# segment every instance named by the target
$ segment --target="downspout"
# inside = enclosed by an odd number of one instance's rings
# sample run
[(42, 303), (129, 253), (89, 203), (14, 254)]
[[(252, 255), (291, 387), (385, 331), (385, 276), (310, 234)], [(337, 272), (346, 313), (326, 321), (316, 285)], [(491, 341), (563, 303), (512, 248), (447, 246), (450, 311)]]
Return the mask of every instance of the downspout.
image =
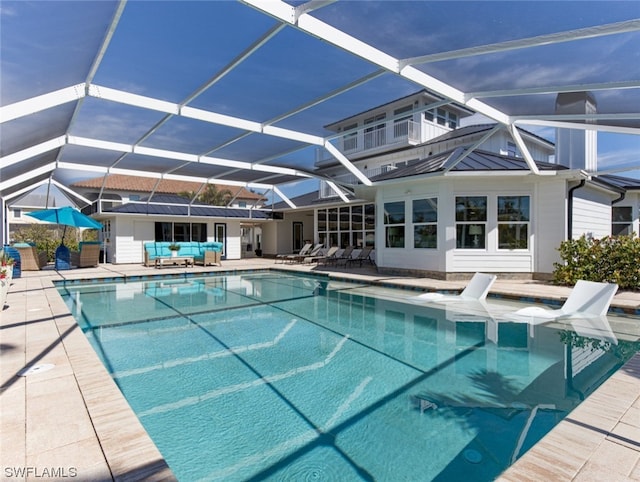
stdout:
[(582, 179), (579, 184), (569, 189), (568, 194), (568, 202), (567, 225), (567, 236), (570, 241), (572, 238), (573, 213), (573, 207), (574, 191), (581, 188), (585, 185), (586, 181), (585, 179)]

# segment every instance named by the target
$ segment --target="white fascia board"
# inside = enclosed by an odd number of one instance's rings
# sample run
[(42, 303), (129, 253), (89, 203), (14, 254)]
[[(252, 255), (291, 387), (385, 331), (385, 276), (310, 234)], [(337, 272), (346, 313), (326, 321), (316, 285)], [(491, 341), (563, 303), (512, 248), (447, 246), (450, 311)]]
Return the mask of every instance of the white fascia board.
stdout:
[(133, 153), (133, 146), (128, 144), (119, 143), (88, 138), (75, 136), (67, 136), (67, 143), (71, 145), (75, 145), (113, 151)]
[(275, 186), (272, 186), (274, 193), (278, 196), (287, 204), (293, 209), (296, 209), (297, 207), (287, 196), (282, 193), (282, 191)]
[(4, 168), (47, 152), (61, 147), (65, 145), (65, 136), (59, 136), (59, 137), (52, 139), (1, 158), (0, 159), (0, 166)]
[(175, 115), (178, 115), (180, 109), (178, 104), (149, 97), (109, 88), (93, 84), (89, 86), (88, 93), (89, 96), (143, 108)]
[(0, 108), (0, 124), (38, 112), (60, 105), (73, 101), (79, 100), (85, 96), (85, 83), (77, 84), (76, 85), (31, 98), (1, 107)]
[(11, 187), (39, 176), (43, 174), (48, 174), (54, 171), (56, 167), (56, 162), (52, 162), (38, 168), (17, 176), (8, 179), (0, 184), (0, 191), (5, 190)]
[(133, 153), (136, 154), (145, 155), (153, 157), (158, 157), (162, 158), (180, 160), (190, 162), (198, 162), (198, 156), (194, 154), (190, 154), (176, 151), (171, 151), (162, 149), (152, 148), (140, 146), (133, 146)]
[(368, 186), (372, 185), (371, 181), (357, 168), (332, 144), (327, 140), (324, 145), (325, 149), (331, 154), (346, 168), (360, 180), (364, 184)]
[[(269, 184), (259, 183), (253, 182), (250, 182), (246, 183), (240, 183), (235, 185), (241, 185), (248, 188), (252, 188), (270, 190), (274, 189), (274, 186)], [(222, 184), (230, 184), (230, 182), (228, 181), (222, 180), (217, 181)]]
[(337, 185), (332, 181), (330, 181), (326, 180), (327, 185), (329, 185), (332, 189), (345, 203), (349, 203), (350, 201), (347, 196), (343, 193), (341, 189), (339, 189)]
[(271, 126), (264, 126), (262, 130), (263, 133), (269, 135), (299, 141), (304, 143), (316, 145), (321, 146), (324, 144), (324, 138), (287, 129)]
[(186, 106), (185, 106), (180, 109), (180, 115), (184, 117), (190, 118), (216, 124), (223, 125), (253, 132), (261, 132), (262, 126), (260, 123), (213, 112)]
[(525, 143), (520, 134), (519, 130), (515, 124), (511, 124), (508, 128), (511, 135), (521, 152), (523, 157), (531, 171), (535, 174), (539, 174), (540, 172)]

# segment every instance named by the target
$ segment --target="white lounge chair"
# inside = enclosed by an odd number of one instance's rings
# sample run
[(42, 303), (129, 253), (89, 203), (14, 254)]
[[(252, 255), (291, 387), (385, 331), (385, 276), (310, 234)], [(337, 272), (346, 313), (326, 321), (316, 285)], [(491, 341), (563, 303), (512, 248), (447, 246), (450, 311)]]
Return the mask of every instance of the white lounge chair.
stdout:
[(476, 273), (469, 282), (463, 291), (458, 295), (446, 295), (442, 293), (430, 292), (411, 297), (410, 300), (415, 303), (428, 302), (472, 301), (476, 301), (485, 299), (491, 287), (497, 278), (496, 275), (481, 273)]
[(280, 262), (283, 263), (290, 257), (293, 256), (303, 256), (308, 254), (311, 250), (314, 244), (310, 243), (306, 243), (301, 249), (298, 253), (277, 254), (276, 257), (276, 263)]
[(619, 344), (617, 338), (610, 325), (607, 317), (604, 315), (602, 316), (596, 316), (576, 318), (571, 318), (571, 325), (576, 334), (588, 338), (601, 340), (615, 345)]
[(613, 283), (604, 283), (579, 280), (575, 285), (565, 303), (558, 309), (549, 309), (542, 307), (533, 306), (520, 309), (513, 313), (516, 317), (523, 317), (536, 319), (551, 320), (562, 317), (567, 318), (575, 317), (579, 318), (588, 317), (597, 317), (606, 315), (612, 300), (618, 289), (618, 285)]

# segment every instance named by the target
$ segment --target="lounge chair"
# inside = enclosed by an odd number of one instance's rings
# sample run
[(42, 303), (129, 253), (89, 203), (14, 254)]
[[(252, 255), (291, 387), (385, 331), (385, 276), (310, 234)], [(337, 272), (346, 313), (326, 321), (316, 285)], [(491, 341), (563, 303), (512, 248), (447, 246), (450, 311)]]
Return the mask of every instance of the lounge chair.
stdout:
[(330, 258), (334, 257), (339, 248), (334, 246), (335, 247), (332, 247), (324, 254), (319, 253), (315, 256), (309, 256), (304, 258), (303, 262), (306, 263), (318, 263), (329, 258)]
[(304, 261), (305, 258), (310, 257), (317, 256), (320, 252), (324, 245), (322, 243), (318, 243), (308, 252), (304, 254), (289, 255), (285, 257), (285, 261), (291, 264)]
[(497, 277), (494, 275), (482, 273), (476, 273), (469, 282), (462, 292), (458, 295), (446, 295), (442, 293), (430, 292), (411, 297), (410, 301), (418, 303), (431, 301), (438, 302), (461, 301), (475, 301), (484, 300)]
[(332, 259), (331, 259), (330, 263), (334, 263), (337, 265), (341, 263), (339, 262), (344, 262), (345, 266), (348, 259), (351, 259), (352, 254), (354, 250), (354, 246), (347, 246), (340, 255), (338, 255)]
[(370, 255), (373, 249), (372, 247), (365, 247), (360, 250), (360, 253), (356, 257), (352, 257), (346, 260), (346, 265), (357, 262), (361, 268), (363, 261), (372, 262)]
[(81, 268), (86, 267), (94, 267), (98, 266), (99, 262), (100, 248), (101, 246), (99, 242), (80, 242), (78, 251), (71, 251), (70, 253), (71, 265)]
[(20, 254), (21, 270), (24, 271), (36, 271), (40, 270), (47, 265), (47, 253), (44, 251), (38, 251), (36, 247), (25, 243), (20, 243), (13, 246)]
[(534, 306), (523, 308), (511, 314), (517, 317), (521, 317), (537, 319), (550, 320), (562, 317), (567, 318), (599, 317), (607, 314), (610, 304), (618, 289), (618, 285), (614, 283), (605, 283), (579, 280), (575, 285), (566, 301), (560, 309), (549, 309), (542, 307)]
[(277, 263), (279, 262), (284, 263), (287, 259), (288, 257), (297, 255), (300, 256), (307, 255), (310, 251), (312, 248), (312, 243), (306, 243), (298, 253), (278, 254), (275, 261)]

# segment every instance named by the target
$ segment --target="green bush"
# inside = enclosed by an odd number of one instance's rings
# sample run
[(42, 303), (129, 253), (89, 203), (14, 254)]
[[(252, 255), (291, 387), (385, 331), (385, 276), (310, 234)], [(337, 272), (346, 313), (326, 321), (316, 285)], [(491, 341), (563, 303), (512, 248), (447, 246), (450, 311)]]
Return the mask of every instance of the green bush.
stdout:
[(565, 285), (573, 285), (580, 279), (584, 280), (617, 283), (621, 289), (640, 290), (640, 238), (633, 232), (631, 235), (613, 237), (609, 236), (599, 239), (587, 239), (584, 235), (575, 240), (568, 240), (561, 243), (559, 250), (563, 263), (554, 263), (554, 282)]
[[(26, 242), (35, 243), (37, 250), (47, 252), (48, 261), (55, 261), (55, 252), (61, 241), (60, 237), (63, 228), (60, 228), (60, 234), (57, 229), (45, 224), (30, 224), (30, 225), (19, 228), (12, 236), (14, 242)], [(65, 245), (71, 250), (77, 250), (78, 246), (77, 237), (79, 232), (76, 228), (68, 227), (65, 234)]]

